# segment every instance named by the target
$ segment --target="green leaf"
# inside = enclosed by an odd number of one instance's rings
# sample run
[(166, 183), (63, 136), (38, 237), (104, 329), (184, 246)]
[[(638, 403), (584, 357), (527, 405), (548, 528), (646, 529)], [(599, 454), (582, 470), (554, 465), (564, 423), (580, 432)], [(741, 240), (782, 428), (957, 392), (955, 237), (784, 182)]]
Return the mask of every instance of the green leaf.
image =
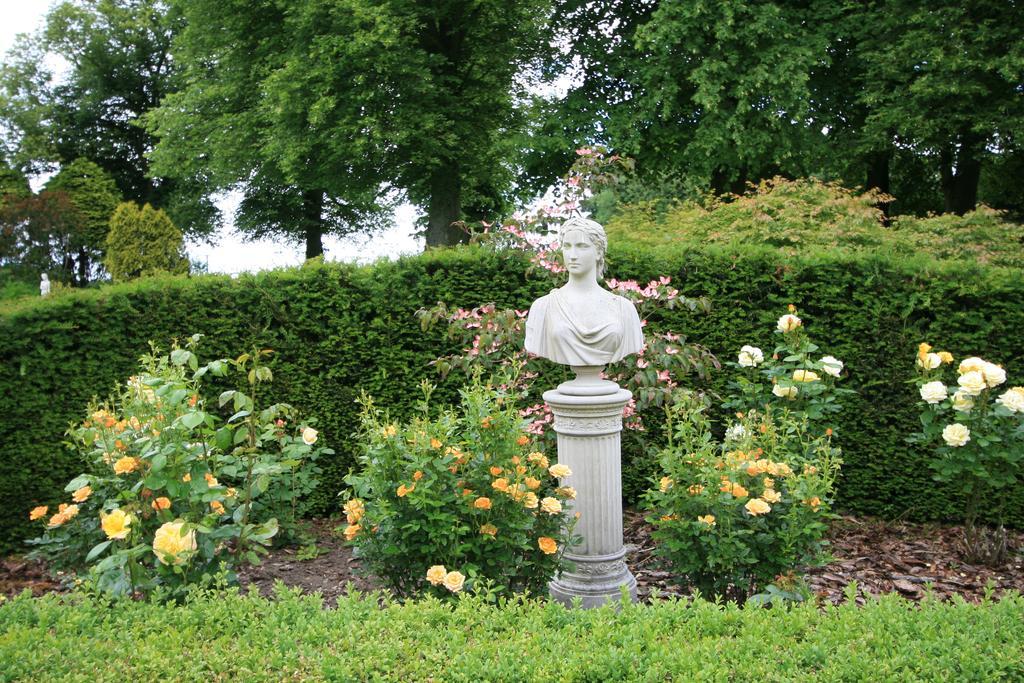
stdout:
[(96, 545), (90, 550), (85, 559), (86, 564), (90, 562), (100, 555), (104, 550), (112, 544), (112, 540), (106, 540)]

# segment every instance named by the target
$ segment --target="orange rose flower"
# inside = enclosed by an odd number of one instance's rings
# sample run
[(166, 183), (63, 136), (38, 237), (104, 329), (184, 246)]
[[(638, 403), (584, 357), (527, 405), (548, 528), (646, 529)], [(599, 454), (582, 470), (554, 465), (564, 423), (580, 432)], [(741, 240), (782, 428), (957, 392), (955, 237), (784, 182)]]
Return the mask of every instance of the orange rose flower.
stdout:
[(554, 554), (558, 549), (557, 543), (551, 537), (540, 537), (538, 540), (538, 546), (544, 554)]
[(520, 435), (517, 439), (516, 441), (517, 445), (523, 446), (530, 442), (528, 437), (524, 435)]
[(478, 497), (474, 502), (474, 508), (484, 510), (490, 510), (492, 506), (491, 500), (486, 497)]
[(72, 498), (74, 502), (79, 503), (85, 502), (89, 497), (91, 495), (92, 491), (91, 487), (87, 485), (78, 489), (73, 493)]
[(46, 515), (48, 511), (48, 506), (37, 506), (30, 511), (30, 520), (33, 521), (40, 519)]
[(225, 514), (225, 509), (223, 505), (220, 501), (210, 501), (210, 508), (219, 515)]
[(152, 508), (157, 511), (166, 510), (170, 509), (171, 505), (170, 499), (166, 497), (157, 497), (151, 504)]

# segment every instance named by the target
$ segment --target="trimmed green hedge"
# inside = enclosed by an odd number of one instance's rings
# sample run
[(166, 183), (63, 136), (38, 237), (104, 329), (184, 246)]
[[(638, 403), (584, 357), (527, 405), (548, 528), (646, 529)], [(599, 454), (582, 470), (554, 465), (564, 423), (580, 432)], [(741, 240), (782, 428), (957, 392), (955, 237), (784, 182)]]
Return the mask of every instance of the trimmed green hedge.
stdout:
[[(130, 375), (151, 339), (161, 343), (197, 332), (208, 336), (200, 350), (204, 360), (241, 352), (253, 343), (275, 349), (273, 400), (287, 400), (320, 420), (318, 426), (337, 455), (326, 463), (315, 511), (331, 511), (343, 476), (353, 464), (356, 397), (362, 388), (399, 414), (410, 411), (421, 378), (438, 378), (428, 361), (455, 350), (439, 328), (423, 333), (413, 312), (440, 300), (467, 307), (490, 301), (523, 309), (546, 288), (543, 282), (526, 278), (526, 264), (518, 257), (464, 247), (363, 267), (333, 264), (247, 276), (156, 279), (20, 303), (0, 314), (0, 392), (5, 415), (0, 425), (0, 548), (15, 549), (29, 534), (27, 511), (33, 505), (58, 502), (63, 484), (81, 467), (60, 442), (69, 421), (81, 418), (89, 397), (106, 394), (116, 381)], [(608, 277), (648, 280), (667, 273), (685, 294), (710, 296), (714, 310), (708, 316), (678, 310), (650, 323), (680, 330), (726, 359), (748, 342), (771, 349), (775, 320), (787, 303), (796, 303), (814, 338), (849, 367), (848, 385), (861, 393), (849, 401), (838, 432), (847, 460), (840, 488), (840, 505), (855, 512), (926, 519), (955, 519), (960, 505), (932, 482), (924, 457), (903, 441), (916, 426), (915, 391), (907, 384), (918, 342), (927, 341), (960, 357), (971, 353), (1005, 364), (1012, 385), (1024, 380), (1024, 352), (1019, 331), (1024, 328), (1024, 272), (1010, 269), (980, 269), (871, 256), (809, 255), (789, 258), (769, 249), (706, 249), (621, 247), (610, 252)], [(627, 497), (636, 496), (642, 465), (626, 461)], [(440, 400), (453, 400), (460, 377), (455, 372), (436, 394)], [(1024, 522), (1024, 496), (1014, 492), (1011, 508), (1016, 525)]]
[(980, 605), (928, 601), (916, 606), (892, 594), (859, 608), (850, 602), (820, 611), (809, 604), (788, 610), (742, 609), (699, 601), (588, 610), (568, 610), (556, 603), (514, 602), (495, 608), (476, 598), (463, 598), (453, 607), (434, 600), (378, 607), (376, 597), (344, 597), (333, 610), (323, 610), (319, 598), (280, 592), (278, 601), (232, 595), (203, 598), (182, 607), (126, 602), (113, 606), (51, 596), (34, 600), (26, 594), (0, 607), (0, 679), (11, 681), (234, 680), (257, 681), (304, 680), (488, 681), (736, 680), (740, 681), (937, 680), (979, 681), (1018, 680), (1023, 676), (1024, 600), (1019, 595)]

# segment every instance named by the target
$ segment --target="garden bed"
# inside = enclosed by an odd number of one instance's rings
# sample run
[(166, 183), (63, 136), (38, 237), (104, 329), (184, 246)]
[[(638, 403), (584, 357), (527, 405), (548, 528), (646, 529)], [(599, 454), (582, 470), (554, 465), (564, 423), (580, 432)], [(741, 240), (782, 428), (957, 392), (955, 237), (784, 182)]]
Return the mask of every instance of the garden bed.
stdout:
[[(957, 550), (961, 527), (884, 521), (843, 515), (832, 523), (828, 536), (834, 561), (823, 567), (812, 569), (807, 574), (808, 583), (820, 602), (835, 604), (845, 601), (845, 588), (855, 580), (858, 588), (857, 602), (862, 604), (867, 596), (895, 592), (915, 602), (924, 598), (929, 591), (942, 600), (958, 595), (970, 602), (979, 602), (990, 589), (995, 598), (1013, 589), (1024, 594), (1024, 532), (1010, 531), (1011, 546), (1018, 549), (1007, 564), (997, 569), (963, 563)], [(360, 572), (360, 563), (335, 529), (339, 523), (328, 519), (311, 520), (309, 529), (315, 539), (315, 558), (309, 548), (284, 548), (273, 550), (260, 565), (243, 567), (239, 572), (242, 585), (255, 585), (264, 596), (271, 596), (278, 581), (309, 594), (319, 592), (329, 608), (352, 588), (364, 593), (381, 588), (380, 582)], [(625, 541), (633, 549), (628, 562), (638, 581), (638, 595), (642, 601), (683, 595), (669, 573), (660, 568), (649, 530), (640, 511), (626, 510)], [(65, 590), (60, 581), (50, 577), (43, 564), (12, 556), (0, 562), (0, 593), (12, 597), (27, 588), (37, 595)]]

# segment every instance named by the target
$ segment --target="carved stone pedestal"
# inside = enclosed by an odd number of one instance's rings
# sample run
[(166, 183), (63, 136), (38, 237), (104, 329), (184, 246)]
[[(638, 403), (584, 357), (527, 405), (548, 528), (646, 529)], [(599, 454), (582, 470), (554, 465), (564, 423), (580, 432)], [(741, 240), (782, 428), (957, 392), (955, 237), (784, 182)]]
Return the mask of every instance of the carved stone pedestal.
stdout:
[(552, 598), (568, 605), (575, 598), (580, 598), (584, 608), (596, 607), (609, 601), (618, 602), (624, 585), (632, 599), (636, 601), (636, 580), (624, 562), (620, 438), (623, 408), (633, 395), (613, 382), (599, 379), (602, 368), (574, 368), (578, 379), (559, 385), (557, 390), (545, 392), (544, 398), (551, 408), (557, 435), (558, 462), (569, 466), (573, 473), (561, 483), (576, 488), (577, 494), (573, 509), (580, 514), (575, 531), (584, 538), (581, 544), (566, 552), (566, 558), (576, 566), (573, 570), (563, 572), (548, 585)]

